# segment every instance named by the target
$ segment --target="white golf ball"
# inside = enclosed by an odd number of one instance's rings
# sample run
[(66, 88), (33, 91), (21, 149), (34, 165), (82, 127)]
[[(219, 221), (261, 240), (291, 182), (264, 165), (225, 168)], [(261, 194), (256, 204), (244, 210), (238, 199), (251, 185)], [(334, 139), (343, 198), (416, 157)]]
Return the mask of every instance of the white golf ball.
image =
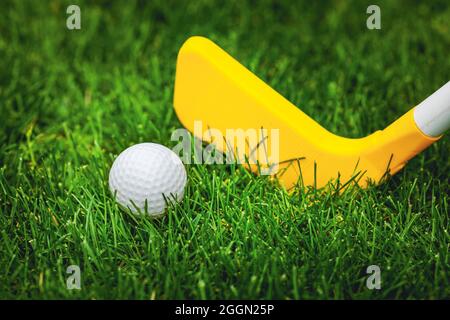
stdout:
[(130, 147), (125, 150), (117, 157), (112, 166), (109, 175), (109, 187), (117, 202), (122, 206), (129, 209), (135, 213), (147, 213), (151, 215), (160, 215), (164, 213), (166, 206), (166, 201), (181, 201), (183, 196), (187, 178), (186, 172), (183, 164), (181, 160), (173, 151), (162, 145), (153, 143), (142, 143)]

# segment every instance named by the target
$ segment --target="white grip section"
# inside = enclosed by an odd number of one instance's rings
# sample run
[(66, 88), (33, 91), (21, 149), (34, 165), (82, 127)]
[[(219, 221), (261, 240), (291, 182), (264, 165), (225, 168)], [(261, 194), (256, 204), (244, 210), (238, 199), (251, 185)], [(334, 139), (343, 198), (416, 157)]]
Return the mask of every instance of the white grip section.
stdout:
[(414, 120), (419, 129), (425, 134), (432, 137), (437, 137), (444, 133), (450, 126), (450, 81), (447, 83), (417, 106), (414, 109)]

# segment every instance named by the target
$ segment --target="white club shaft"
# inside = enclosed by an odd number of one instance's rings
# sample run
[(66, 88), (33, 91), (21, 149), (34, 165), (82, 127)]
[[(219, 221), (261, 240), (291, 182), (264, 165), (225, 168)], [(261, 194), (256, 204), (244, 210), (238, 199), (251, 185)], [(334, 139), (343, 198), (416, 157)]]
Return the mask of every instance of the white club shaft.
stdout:
[(432, 137), (437, 137), (444, 133), (450, 126), (450, 81), (443, 86), (414, 108), (414, 120), (419, 129), (425, 134)]

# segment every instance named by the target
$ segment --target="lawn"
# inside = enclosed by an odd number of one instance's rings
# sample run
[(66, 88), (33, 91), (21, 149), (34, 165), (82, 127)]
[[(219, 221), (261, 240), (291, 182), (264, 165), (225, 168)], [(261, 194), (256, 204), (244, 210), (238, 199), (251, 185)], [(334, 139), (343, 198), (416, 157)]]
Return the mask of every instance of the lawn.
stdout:
[[(339, 195), (330, 191), (301, 188), (288, 193), (265, 177), (255, 177), (237, 165), (187, 165), (188, 183), (184, 201), (158, 220), (135, 216), (118, 208), (108, 189), (108, 172), (115, 157), (128, 146), (147, 141), (173, 146), (170, 134), (181, 125), (172, 108), (176, 56), (181, 45), (191, 34), (209, 37), (331, 132), (350, 137), (361, 137), (380, 130), (449, 81), (450, 11), (449, 1), (380, 1), (382, 30), (366, 29), (366, 7), (373, 3), (362, 1), (153, 1), (76, 1), (81, 9), (81, 30), (66, 29), (66, 8), (74, 1), (4, 1), (0, 3), (0, 240), (0, 298), (17, 299), (117, 299), (233, 298), (280, 299), (383, 299), (388, 298), (433, 299), (450, 298), (449, 171), (449, 138), (445, 137), (408, 163), (402, 171), (381, 185), (362, 190), (351, 188)], [(67, 266), (78, 265), (81, 271), (81, 290), (66, 289)], [(368, 290), (366, 268), (375, 264), (381, 269), (381, 290)]]

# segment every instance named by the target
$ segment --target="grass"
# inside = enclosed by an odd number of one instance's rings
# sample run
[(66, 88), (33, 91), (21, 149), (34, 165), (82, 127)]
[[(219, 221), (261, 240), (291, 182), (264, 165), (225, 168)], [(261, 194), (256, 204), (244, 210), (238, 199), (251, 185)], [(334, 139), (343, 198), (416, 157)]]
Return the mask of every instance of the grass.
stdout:
[[(70, 31), (65, 28), (67, 1), (8, 1), (0, 3), (0, 117), (0, 298), (18, 299), (103, 298), (168, 299), (178, 298), (375, 299), (391, 298), (438, 299), (450, 297), (449, 237), (449, 144), (447, 136), (434, 144), (383, 185), (363, 190), (350, 189), (340, 196), (323, 190), (299, 189), (290, 195), (263, 177), (254, 177), (238, 166), (187, 165), (189, 180), (184, 201), (159, 221), (136, 217), (119, 209), (108, 190), (107, 175), (115, 156), (128, 146), (149, 140), (171, 146), (170, 133), (181, 126), (171, 106), (177, 50), (189, 35), (207, 35), (330, 131), (350, 137), (363, 136), (384, 127), (449, 80), (450, 12), (449, 2), (381, 1), (382, 30), (369, 31), (365, 26), (367, 3), (342, 1), (293, 3), (286, 1), (238, 1), (219, 4), (209, 1), (77, 1), (82, 11), (82, 30)], [(66, 267), (73, 264), (81, 266), (81, 290), (66, 290)], [(382, 290), (366, 289), (367, 266), (381, 266)]]

